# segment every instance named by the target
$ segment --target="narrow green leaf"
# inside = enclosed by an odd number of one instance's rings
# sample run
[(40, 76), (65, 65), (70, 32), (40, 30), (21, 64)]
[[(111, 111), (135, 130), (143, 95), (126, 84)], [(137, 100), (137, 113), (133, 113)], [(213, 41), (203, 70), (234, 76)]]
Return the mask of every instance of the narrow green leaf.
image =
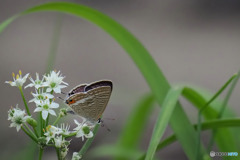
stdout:
[(148, 95), (144, 97), (143, 97), (134, 108), (134, 109), (130, 114), (128, 120), (126, 121), (126, 125), (123, 129), (119, 139), (118, 146), (118, 147), (123, 148), (129, 149), (131, 150), (135, 149), (137, 145), (138, 145), (145, 126), (148, 118), (153, 108), (154, 98), (152, 95)]
[[(236, 119), (237, 118), (233, 119), (227, 119), (213, 120), (207, 121), (202, 123), (202, 131), (212, 129), (226, 128), (233, 127), (240, 127), (240, 119)], [(160, 143), (158, 144), (157, 149), (158, 151), (171, 144), (177, 140), (176, 135), (174, 134), (170, 136), (165, 139)], [(197, 129), (197, 124), (196, 125), (195, 123), (194, 128)]]
[[(115, 21), (103, 14), (95, 10), (85, 6), (72, 3), (62, 2), (57, 2), (53, 3), (48, 3), (31, 8), (15, 16), (8, 19), (0, 25), (0, 32), (9, 24), (16, 18), (23, 15), (35, 12), (46, 11), (53, 11), (62, 12), (74, 15), (85, 19), (92, 22), (100, 27), (113, 37), (125, 50), (130, 56), (136, 64), (139, 69), (142, 73), (153, 93), (159, 105), (161, 105), (170, 87), (168, 82), (159, 68), (148, 52), (140, 42), (130, 33), (123, 27)], [(170, 123), (173, 130), (177, 135), (180, 142), (185, 152), (189, 159), (194, 159), (194, 148), (190, 148), (186, 146), (195, 146), (197, 136), (195, 131), (192, 127), (190, 122), (187, 116), (179, 103), (178, 102), (173, 114)], [(179, 126), (185, 126), (184, 130)], [(187, 142), (186, 139), (190, 139)]]
[[(238, 150), (235, 138), (234, 139), (233, 134), (229, 129), (225, 128), (220, 128), (215, 136), (215, 139), (218, 147), (220, 151), (224, 152), (229, 151), (238, 151)], [(207, 98), (207, 100), (204, 97), (204, 96), (193, 88), (186, 87), (183, 92), (183, 96), (189, 100), (192, 103), (199, 109), (206, 104), (206, 103), (208, 99), (210, 99), (212, 96)], [(215, 109), (217, 108), (221, 109), (221, 102), (220, 105), (217, 106), (215, 105), (219, 103), (212, 103), (203, 111), (203, 115), (206, 120), (209, 120), (216, 119), (219, 113), (219, 111)]]
[[(202, 125), (201, 127), (202, 119), (202, 113), (218, 96), (219, 98), (219, 96), (227, 87), (236, 77), (238, 75), (234, 74), (215, 94), (211, 97), (211, 99), (206, 102), (204, 106), (202, 106), (198, 112), (198, 128), (197, 126), (198, 136), (197, 151), (196, 158), (197, 160), (201, 160), (202, 159), (202, 155), (200, 155), (199, 148), (200, 148), (201, 136), (201, 129)], [(219, 112), (218, 115), (220, 114)]]
[[(174, 87), (170, 89), (163, 103), (162, 108), (158, 117), (157, 121), (156, 121), (152, 136), (147, 152), (145, 159), (146, 160), (152, 160), (154, 157), (155, 152), (157, 148), (159, 142), (169, 122), (170, 118), (172, 115), (174, 109), (182, 92), (183, 88), (183, 87)], [(186, 147), (190, 147), (192, 146), (188, 146)]]

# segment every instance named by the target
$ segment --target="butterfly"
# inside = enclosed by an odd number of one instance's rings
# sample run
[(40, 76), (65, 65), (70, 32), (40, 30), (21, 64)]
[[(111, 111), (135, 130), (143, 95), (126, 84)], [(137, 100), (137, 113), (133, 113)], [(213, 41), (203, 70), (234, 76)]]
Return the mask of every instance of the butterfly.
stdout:
[(71, 109), (81, 117), (92, 124), (100, 123), (101, 121), (101, 117), (107, 105), (111, 95), (113, 86), (112, 82), (109, 80), (101, 80), (88, 84), (82, 84), (75, 87), (71, 90), (69, 91), (65, 100), (65, 103), (70, 106)]

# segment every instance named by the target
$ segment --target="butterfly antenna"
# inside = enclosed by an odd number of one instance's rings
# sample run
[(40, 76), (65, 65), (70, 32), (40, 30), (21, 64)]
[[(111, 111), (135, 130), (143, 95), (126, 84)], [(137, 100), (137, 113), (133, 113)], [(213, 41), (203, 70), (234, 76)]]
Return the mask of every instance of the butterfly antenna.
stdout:
[(105, 120), (116, 120), (113, 118), (102, 118)]
[(61, 92), (61, 94), (65, 94), (66, 96), (66, 93), (65, 92)]
[(70, 110), (68, 110), (67, 113), (70, 114), (74, 115), (76, 113), (74, 111)]
[(56, 97), (58, 98), (64, 101), (65, 100), (61, 97)]
[(112, 132), (111, 131), (107, 125), (106, 125), (102, 119), (99, 119), (98, 123), (102, 124), (101, 125), (101, 127), (105, 127), (106, 128), (108, 132)]

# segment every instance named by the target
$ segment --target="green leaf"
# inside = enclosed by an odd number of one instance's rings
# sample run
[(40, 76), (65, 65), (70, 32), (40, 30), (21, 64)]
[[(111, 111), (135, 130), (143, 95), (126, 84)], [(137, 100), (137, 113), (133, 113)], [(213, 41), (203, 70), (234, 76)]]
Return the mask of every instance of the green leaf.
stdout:
[(123, 148), (131, 150), (137, 149), (136, 148), (140, 141), (141, 135), (143, 134), (144, 128), (148, 119), (149, 116), (153, 108), (154, 97), (151, 95), (147, 95), (141, 99), (134, 109), (130, 114), (128, 120), (126, 121), (126, 125), (123, 129), (119, 139), (118, 145), (116, 145), (120, 148)]
[[(234, 136), (233, 138), (233, 134), (229, 129), (225, 128), (220, 128), (222, 129), (219, 129), (215, 136), (215, 139), (219, 150), (223, 152), (230, 151), (235, 152), (233, 151), (238, 151), (237, 145)], [(186, 87), (183, 92), (184, 97), (186, 98), (192, 103), (199, 109), (206, 104), (206, 103), (208, 99), (209, 99), (213, 96), (207, 98), (207, 100), (202, 96), (202, 94), (192, 88)], [(214, 106), (218, 103), (212, 103), (203, 111), (203, 115), (206, 120), (209, 120), (216, 119), (219, 113), (219, 111), (214, 108), (221, 108), (221, 105), (217, 106)]]
[[(31, 8), (17, 15), (10, 18), (3, 22), (0, 26), (0, 32), (9, 24), (15, 19), (19, 16), (35, 12), (46, 11), (53, 11), (62, 12), (80, 17), (85, 19), (99, 26), (115, 39), (123, 48), (129, 55), (133, 60), (139, 69), (142, 73), (153, 93), (159, 105), (161, 105), (170, 87), (168, 82), (159, 68), (151, 56), (142, 44), (129, 32), (123, 27), (115, 21), (109, 17), (95, 10), (85, 6), (72, 3), (62, 2), (57, 2), (53, 3), (48, 3)], [(189, 159), (195, 159), (194, 155), (195, 151), (193, 147), (190, 148), (189, 146), (195, 146), (197, 137), (195, 130), (192, 128), (191, 124), (184, 111), (178, 102), (173, 114), (170, 123), (173, 130), (176, 134), (185, 152)], [(184, 130), (180, 127), (184, 126)], [(186, 139), (190, 139), (187, 142)]]
[[(233, 119), (227, 119), (213, 120), (207, 121), (202, 123), (202, 131), (212, 129), (223, 128), (236, 127), (240, 127), (240, 119), (236, 119), (237, 118)], [(176, 134), (174, 134), (170, 136), (165, 139), (160, 143), (158, 144), (157, 149), (158, 151), (171, 144), (176, 141), (177, 141), (177, 139), (175, 135)], [(194, 126), (195, 130), (197, 128), (197, 124), (195, 124)]]
[[(170, 118), (172, 115), (172, 114), (180, 95), (181, 95), (183, 88), (184, 87), (178, 87), (170, 89), (163, 103), (162, 108), (159, 115), (153, 131), (152, 137), (149, 145), (145, 159), (146, 160), (152, 160), (154, 157), (155, 152), (157, 148), (159, 142), (169, 122)], [(190, 146), (185, 146), (188, 147), (192, 147)]]

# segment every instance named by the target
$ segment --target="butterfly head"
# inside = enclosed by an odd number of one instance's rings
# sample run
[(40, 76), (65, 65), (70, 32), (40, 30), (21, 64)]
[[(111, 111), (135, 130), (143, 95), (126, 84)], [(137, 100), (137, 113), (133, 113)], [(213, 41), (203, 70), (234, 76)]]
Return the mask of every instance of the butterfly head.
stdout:
[(67, 99), (65, 102), (65, 103), (70, 105), (71, 104), (75, 103), (76, 101), (72, 99)]

